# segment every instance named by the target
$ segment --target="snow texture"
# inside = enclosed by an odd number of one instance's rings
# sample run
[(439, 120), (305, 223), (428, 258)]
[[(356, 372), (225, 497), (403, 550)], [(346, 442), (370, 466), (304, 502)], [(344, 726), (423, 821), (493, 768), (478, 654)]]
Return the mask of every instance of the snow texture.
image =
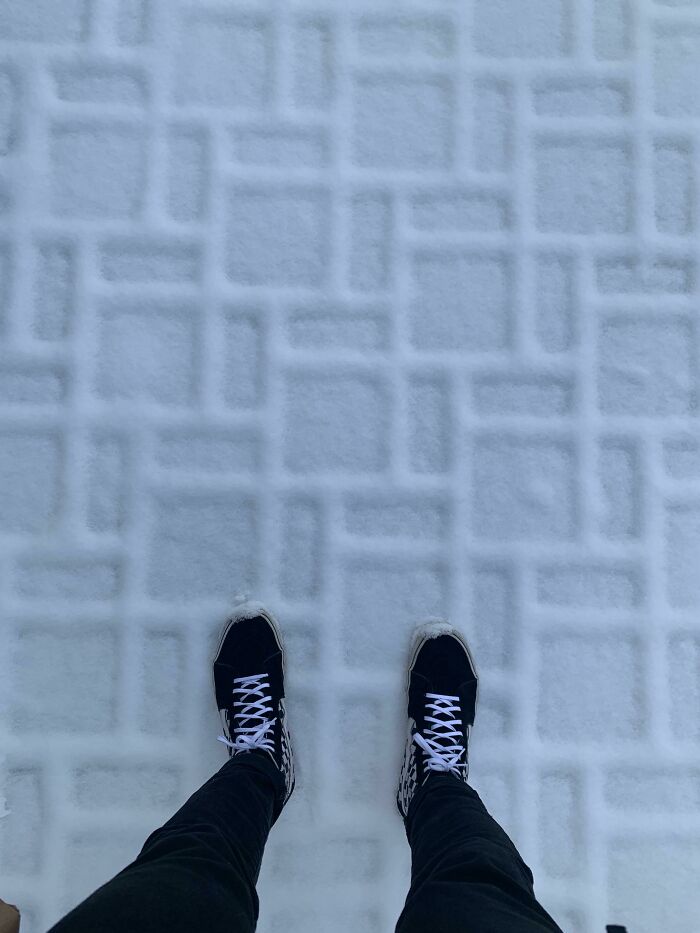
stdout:
[(700, 116), (700, 7), (696, 0), (427, 0), (420, 4), (139, 0), (0, 0), (0, 792), (10, 812), (0, 822), (0, 895), (23, 906), (27, 933), (42, 930), (136, 855), (145, 837), (225, 760), (211, 688), (210, 657), (227, 610), (241, 591), (265, 602), (280, 620), (289, 651), (289, 715), (298, 763), (299, 786), (270, 840), (260, 881), (262, 931), (379, 933), (393, 929), (409, 880), (409, 852), (394, 801), (404, 734), (404, 669), (411, 630), (425, 616), (445, 616), (468, 635), (482, 681), (469, 776), (534, 871), (536, 894), (568, 933), (602, 933), (606, 922), (627, 923), (632, 933), (683, 933), (700, 928), (700, 448), (698, 429), (698, 120)]

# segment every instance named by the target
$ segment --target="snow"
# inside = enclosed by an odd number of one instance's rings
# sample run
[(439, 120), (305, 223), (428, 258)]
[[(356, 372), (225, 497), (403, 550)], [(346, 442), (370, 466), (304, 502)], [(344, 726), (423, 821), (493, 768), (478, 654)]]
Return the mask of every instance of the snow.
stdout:
[(0, 893), (23, 908), (27, 933), (41, 931), (135, 856), (146, 836), (225, 760), (211, 688), (211, 658), (225, 614), (242, 592), (266, 603), (280, 621), (288, 650), (289, 718), (298, 766), (298, 788), (270, 838), (260, 881), (261, 931), (390, 931), (406, 896), (411, 860), (394, 800), (404, 737), (404, 668), (411, 630), (424, 616), (446, 616), (468, 635), (480, 675), (480, 700), (470, 748), (470, 778), (534, 872), (536, 895), (568, 933), (601, 933), (607, 923), (627, 923), (631, 933), (681, 933), (698, 927), (700, 850), (700, 467), (698, 440), (697, 226), (698, 6), (694, 0), (485, 0), (390, 4), (200, 2), (182, 5), (165, 0), (0, 0)]

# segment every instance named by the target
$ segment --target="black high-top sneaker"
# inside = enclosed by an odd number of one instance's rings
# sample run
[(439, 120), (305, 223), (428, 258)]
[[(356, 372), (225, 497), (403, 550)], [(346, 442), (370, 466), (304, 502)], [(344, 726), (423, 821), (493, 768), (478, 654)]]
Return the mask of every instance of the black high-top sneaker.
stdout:
[(230, 757), (258, 749), (269, 755), (284, 777), (285, 789), (280, 808), (287, 802), (294, 788), (295, 781), (293, 756), (286, 720), (284, 685), (284, 653), (280, 629), (275, 619), (259, 602), (248, 600), (238, 605), (224, 627), (213, 665), (213, 678), (216, 700), (224, 732), (218, 739), (228, 746)]
[(445, 620), (428, 619), (417, 628), (412, 639), (407, 681), (408, 703), (408, 736), (397, 796), (398, 809), (404, 819), (416, 789), (424, 784), (431, 774), (438, 772), (449, 773), (466, 783), (468, 775), (468, 741), (470, 729), (474, 722), (478, 695), (478, 678), (473, 659), (464, 636)]

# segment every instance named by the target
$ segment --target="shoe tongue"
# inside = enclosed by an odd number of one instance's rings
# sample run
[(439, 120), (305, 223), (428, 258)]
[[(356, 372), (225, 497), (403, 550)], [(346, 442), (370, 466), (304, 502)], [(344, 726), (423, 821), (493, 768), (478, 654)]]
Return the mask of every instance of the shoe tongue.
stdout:
[(282, 656), (280, 650), (275, 650), (267, 657), (237, 657), (235, 663), (220, 659), (215, 662), (217, 699), (221, 708), (231, 700), (231, 690), (234, 679), (254, 674), (262, 674), (268, 687), (267, 692), (274, 698), (281, 695), (282, 681)]
[[(460, 719), (463, 725), (473, 725), (475, 714), (475, 680), (467, 680), (458, 684), (444, 676), (429, 679), (420, 675), (414, 674), (409, 696), (409, 712), (417, 720), (422, 720), (425, 715), (436, 715), (441, 719)], [(449, 713), (442, 712), (440, 708), (443, 704), (439, 702), (437, 714), (427, 705), (434, 701), (426, 695), (430, 693), (445, 696), (457, 697), (452, 703), (460, 708)]]

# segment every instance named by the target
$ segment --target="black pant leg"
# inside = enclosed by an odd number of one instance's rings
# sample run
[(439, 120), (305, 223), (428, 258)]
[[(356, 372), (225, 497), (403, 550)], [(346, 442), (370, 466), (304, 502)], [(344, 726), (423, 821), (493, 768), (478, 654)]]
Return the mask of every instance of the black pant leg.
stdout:
[(417, 791), (408, 811), (405, 827), (412, 853), (411, 885), (405, 905), (396, 927), (397, 933), (562, 933), (561, 929), (535, 899), (532, 873), (505, 832), (489, 814), (476, 791), (451, 775), (435, 774)]
[(137, 858), (52, 927), (50, 933), (186, 933), (197, 929), (213, 933), (252, 933), (257, 922), (259, 905), (255, 887), (269, 830), (279, 815), (277, 801), (283, 778), (266, 753), (254, 751), (234, 756), (187, 801), (164, 825), (149, 836)]

